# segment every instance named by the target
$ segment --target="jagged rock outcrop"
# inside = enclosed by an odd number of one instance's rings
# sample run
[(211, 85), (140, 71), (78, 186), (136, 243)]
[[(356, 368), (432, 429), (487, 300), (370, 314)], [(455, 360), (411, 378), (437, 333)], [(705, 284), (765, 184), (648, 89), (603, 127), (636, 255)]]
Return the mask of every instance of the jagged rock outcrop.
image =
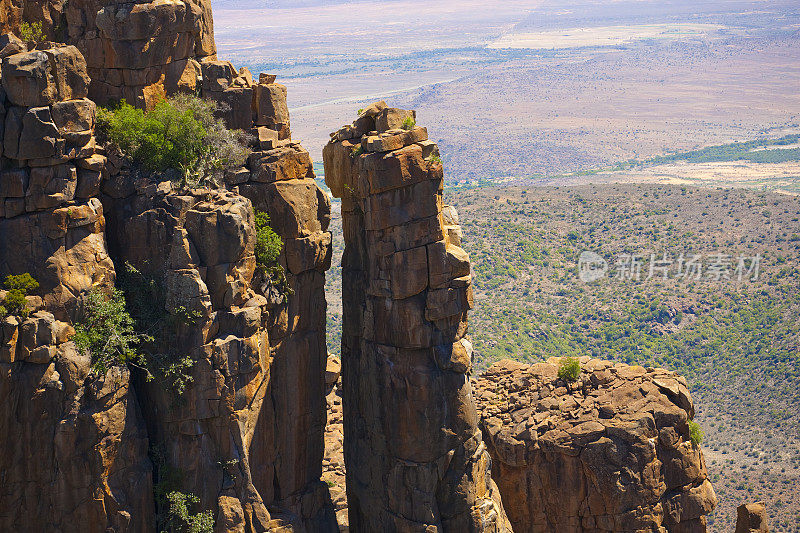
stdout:
[(469, 380), (471, 345), (465, 338), (467, 312), (472, 304), (469, 261), (465, 252), (449, 238), (441, 199), (443, 169), (425, 129), (413, 125), (414, 112), (388, 108), (381, 102), (365, 109), (354, 124), (336, 131), (324, 151), (325, 179), (333, 194), (341, 198), (345, 245), (343, 260), (343, 296), (342, 375), (344, 434), (349, 524), (352, 531), (507, 531), (506, 518), (490, 476), (491, 463), (480, 432)]
[(558, 378), (559, 358), (529, 365), (507, 360), (497, 363), (476, 380), (476, 396), (481, 414), (481, 424), (493, 461), (493, 473), (515, 532), (549, 531), (558, 532), (633, 531), (706, 532), (706, 516), (717, 504), (700, 448), (691, 442), (688, 422), (694, 417), (694, 407), (684, 379), (669, 371), (615, 363), (582, 357), (580, 378), (572, 384)]
[(767, 523), (767, 516), (764, 502), (757, 502), (753, 503), (740, 505), (737, 509), (737, 517), (735, 533), (769, 533), (769, 529)]
[(0, 336), (0, 400), (5, 407), (0, 422), (0, 469), (3, 481), (0, 485), (0, 531), (145, 531), (154, 521), (152, 501), (152, 466), (147, 456), (148, 439), (127, 368), (114, 368), (101, 375), (91, 371), (89, 359), (75, 352), (70, 323), (78, 313), (82, 297), (94, 286), (110, 286), (115, 280), (115, 270), (106, 248), (104, 211), (97, 195), (102, 157), (96, 153), (94, 134), (95, 104), (86, 98), (88, 83), (85, 60), (75, 47), (67, 46), (11, 54), (3, 58), (0, 121), (4, 125), (0, 182), (0, 280), (11, 274), (31, 273), (40, 283), (38, 295), (26, 298), (31, 317), (11, 316), (3, 318)]
[[(23, 531), (154, 531), (154, 484), (163, 481), (162, 466), (178, 475), (181, 491), (199, 496), (200, 508), (213, 511), (217, 531), (335, 531), (336, 523), (327, 485), (320, 480), (325, 422), (325, 371), (326, 367), (324, 273), (330, 267), (329, 200), (316, 185), (308, 152), (291, 140), (285, 88), (264, 74), (255, 83), (249, 73), (215, 59), (208, 2), (141, 2), (133, 4), (76, 0), (59, 7), (72, 46), (53, 46), (27, 52), (27, 45), (7, 34), (0, 43), (2, 63), (2, 173), (0, 177), (0, 277), (28, 272), (41, 282), (36, 295), (27, 297), (33, 318), (7, 317), (0, 328), (0, 395), (11, 407), (0, 420), (9, 468), (3, 462), (3, 500), (0, 504), (0, 529)], [(226, 175), (221, 189), (182, 189), (161, 176), (143, 174), (115, 153), (97, 145), (93, 134), (96, 104), (87, 97), (126, 98), (144, 107), (175, 89), (196, 92), (225, 103), (220, 112), (229, 126), (253, 133), (255, 150), (244, 168)], [(158, 296), (144, 303), (159, 319), (156, 355), (169, 363), (190, 360), (184, 394), (176, 394), (173, 373), (147, 382), (142, 374), (119, 367), (100, 377), (69, 340), (86, 294), (94, 287), (112, 288), (129, 267), (142, 279), (159, 287)], [(286, 273), (288, 291), (283, 295), (255, 269), (253, 210), (266, 211), (285, 245), (279, 261)], [(33, 453), (37, 434), (49, 441)]]

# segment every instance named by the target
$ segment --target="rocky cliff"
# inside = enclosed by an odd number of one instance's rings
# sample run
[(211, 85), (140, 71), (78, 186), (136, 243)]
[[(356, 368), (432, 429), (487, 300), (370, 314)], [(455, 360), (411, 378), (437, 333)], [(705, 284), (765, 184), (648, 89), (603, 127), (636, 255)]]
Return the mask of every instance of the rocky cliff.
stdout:
[(515, 531), (613, 532), (632, 531), (705, 532), (705, 516), (713, 510), (717, 499), (708, 479), (702, 452), (691, 439), (689, 423), (695, 412), (685, 381), (673, 372), (585, 358), (580, 359), (580, 371), (574, 382), (559, 378), (559, 359), (528, 365), (508, 360), (496, 364), (476, 380), (476, 395), (481, 413), (481, 425), (494, 463), (493, 473)]
[[(472, 299), (470, 261), (461, 246), (457, 212), (442, 203), (443, 170), (437, 149), (412, 112), (376, 103), (334, 134), (324, 150), (326, 183), (341, 201), (346, 248), (343, 260), (344, 323), (341, 380), (334, 362), (326, 369), (324, 282), (331, 260), (330, 201), (316, 183), (309, 152), (292, 140), (285, 86), (216, 58), (211, 11), (207, 1), (1, 0), (0, 21), (4, 32), (18, 30), (22, 22), (41, 21), (46, 38), (63, 42), (24, 43), (6, 32), (0, 40), (0, 278), (29, 273), (39, 284), (0, 324), (0, 531), (155, 531), (168, 490), (196, 496), (195, 510), (208, 511), (218, 532), (323, 532), (340, 530), (474, 532), (532, 531), (701, 531), (714, 499), (699, 449), (689, 442), (688, 423), (694, 413), (685, 383), (669, 372), (584, 360), (581, 379), (573, 385), (556, 379), (556, 362), (527, 366), (505, 363), (476, 380), (477, 403), (470, 380), (472, 348), (466, 334)], [(193, 187), (141, 169), (95, 139), (96, 103), (124, 98), (143, 109), (176, 92), (195, 93), (224, 104), (216, 111), (228, 126), (252, 134), (246, 163), (212, 186)], [(76, 331), (96, 290), (108, 293), (120, 287), (150, 339), (147, 349), (157, 368), (146, 371), (135, 363), (100, 368), (75, 344)], [(278, 262), (286, 282), (276, 286), (256, 264), (256, 212), (265, 212), (283, 244)], [(332, 423), (326, 427), (326, 395)]]
[(341, 197), (345, 247), (342, 263), (343, 273), (342, 398), (349, 526), (356, 531), (507, 531), (506, 517), (490, 476), (491, 462), (478, 427), (478, 419), (468, 377), (471, 361), (471, 344), (465, 339), (467, 313), (472, 304), (469, 259), (459, 245), (455, 217), (441, 203), (443, 167), (425, 129), (415, 125), (413, 111), (388, 108), (382, 101), (363, 110), (356, 122), (335, 132), (323, 152), (326, 182), (335, 196)]
[[(34, 50), (7, 34), (2, 41), (2, 173), (0, 177), (0, 278), (29, 272), (40, 286), (27, 300), (31, 316), (8, 315), (0, 327), (0, 396), (8, 408), (0, 418), (3, 480), (0, 529), (20, 531), (154, 531), (156, 507), (154, 494), (169, 486), (199, 497), (198, 508), (212, 511), (218, 531), (333, 531), (336, 525), (327, 486), (320, 480), (325, 422), (325, 325), (324, 272), (330, 266), (329, 201), (316, 184), (307, 151), (291, 141), (285, 88), (264, 74), (255, 82), (249, 72), (215, 60), (211, 16), (207, 3), (153, 2), (126, 4), (76, 1), (44, 4), (56, 10), (43, 26), (53, 36), (52, 20), (65, 21), (66, 39), (76, 47), (43, 43)], [(229, 126), (253, 133), (253, 148), (245, 167), (226, 174), (222, 187), (190, 189), (156, 174), (146, 174), (96, 142), (94, 134), (96, 103), (88, 97), (125, 98), (145, 108), (169, 92), (192, 91), (226, 104), (219, 113)], [(71, 339), (91, 289), (116, 286), (147, 297), (140, 305), (155, 317), (153, 352), (169, 364), (184, 364), (182, 383), (166, 372), (150, 382), (136, 367), (97, 372)], [(286, 275), (286, 289), (278, 294), (255, 269), (254, 211), (266, 211), (284, 244), (279, 262)], [(5, 21), (27, 20), (28, 3), (3, 9)]]

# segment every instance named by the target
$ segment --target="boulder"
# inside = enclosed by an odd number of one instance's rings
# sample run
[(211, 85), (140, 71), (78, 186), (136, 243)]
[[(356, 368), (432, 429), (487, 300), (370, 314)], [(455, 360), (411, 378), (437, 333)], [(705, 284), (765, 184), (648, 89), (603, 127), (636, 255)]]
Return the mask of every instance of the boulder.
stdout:
[(46, 106), (58, 101), (83, 98), (87, 96), (89, 80), (86, 63), (82, 54), (72, 45), (44, 50), (37, 50), (11, 55), (4, 58), (2, 64), (2, 81), (9, 100), (13, 105), (28, 107)]
[(737, 509), (737, 517), (735, 533), (769, 533), (769, 529), (767, 523), (767, 516), (764, 502), (757, 502), (753, 503), (740, 505)]
[(254, 95), (255, 123), (258, 126), (265, 126), (277, 131), (279, 135), (279, 139), (288, 139), (291, 137), (289, 115), (287, 103), (287, 91), (285, 86), (273, 83), (271, 84), (259, 84), (254, 87)]

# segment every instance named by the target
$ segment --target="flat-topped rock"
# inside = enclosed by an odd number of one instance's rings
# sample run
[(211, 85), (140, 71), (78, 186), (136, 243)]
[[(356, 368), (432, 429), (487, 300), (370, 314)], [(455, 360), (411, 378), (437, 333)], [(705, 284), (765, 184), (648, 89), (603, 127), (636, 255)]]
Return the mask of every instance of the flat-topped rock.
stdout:
[(560, 358), (530, 365), (508, 360), (500, 361), (475, 380), (475, 393), (485, 440), (494, 462), (492, 473), (515, 531), (706, 531), (705, 517), (716, 505), (716, 497), (707, 476), (702, 451), (691, 441), (689, 423), (695, 413), (685, 379), (670, 371), (622, 364), (583, 357), (580, 361), (581, 371), (576, 381), (570, 383), (558, 377)]

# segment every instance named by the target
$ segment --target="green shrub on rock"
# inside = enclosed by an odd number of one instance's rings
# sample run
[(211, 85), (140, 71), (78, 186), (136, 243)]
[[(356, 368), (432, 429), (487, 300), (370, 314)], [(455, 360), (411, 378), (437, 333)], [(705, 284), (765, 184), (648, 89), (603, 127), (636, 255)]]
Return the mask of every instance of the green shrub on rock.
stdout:
[(688, 421), (690, 436), (691, 441), (694, 446), (699, 446), (703, 440), (704, 434), (700, 426), (697, 422), (693, 421)]
[(581, 370), (579, 360), (574, 357), (563, 357), (560, 361), (558, 371), (558, 378), (568, 382), (574, 382), (578, 380)]
[(212, 533), (214, 530), (214, 519), (212, 510), (207, 510), (195, 513), (191, 512), (190, 507), (198, 504), (200, 500), (197, 496), (177, 491), (172, 491), (165, 496), (168, 504), (167, 531), (178, 533)]
[(107, 291), (95, 288), (90, 292), (85, 302), (82, 316), (75, 325), (75, 334), (73, 338), (78, 350), (91, 358), (93, 369), (102, 374), (112, 367), (130, 362), (137, 365), (145, 365), (144, 357), (134, 348), (139, 342), (150, 340), (148, 336), (135, 332), (134, 321), (126, 309), (126, 303), (122, 292), (115, 289)]
[(416, 123), (414, 119), (410, 116), (409, 116), (404, 119), (404, 120), (401, 127), (405, 130), (409, 130), (413, 129), (416, 125)]
[(281, 296), (285, 297), (293, 292), (289, 286), (284, 268), (279, 264), (278, 260), (284, 244), (282, 240), (269, 225), (269, 217), (267, 213), (261, 212), (255, 212), (256, 237), (255, 252), (257, 267), (265, 277), (271, 286), (275, 288)]
[(264, 212), (255, 212), (256, 239), (255, 252), (257, 264), (261, 267), (272, 267), (276, 265), (283, 246), (282, 240), (269, 225), (270, 220), (268, 214)]
[(5, 278), (4, 286), (8, 291), (4, 299), (0, 304), (0, 316), (16, 315), (26, 319), (30, 311), (27, 307), (25, 297), (29, 292), (38, 288), (40, 284), (28, 273), (24, 273), (19, 275), (10, 275)]
[(45, 40), (42, 24), (39, 20), (31, 24), (26, 22), (21, 23), (20, 28), (20, 39), (25, 42), (39, 44)]
[(190, 185), (219, 180), (226, 170), (241, 167), (244, 163), (249, 152), (246, 135), (240, 131), (227, 129), (221, 119), (214, 116), (220, 104), (187, 95), (180, 95), (159, 101), (152, 110), (146, 111), (133, 107), (123, 100), (114, 108), (98, 108), (98, 131), (100, 138), (114, 145), (133, 162), (149, 172), (170, 172), (178, 174), (178, 179)]

